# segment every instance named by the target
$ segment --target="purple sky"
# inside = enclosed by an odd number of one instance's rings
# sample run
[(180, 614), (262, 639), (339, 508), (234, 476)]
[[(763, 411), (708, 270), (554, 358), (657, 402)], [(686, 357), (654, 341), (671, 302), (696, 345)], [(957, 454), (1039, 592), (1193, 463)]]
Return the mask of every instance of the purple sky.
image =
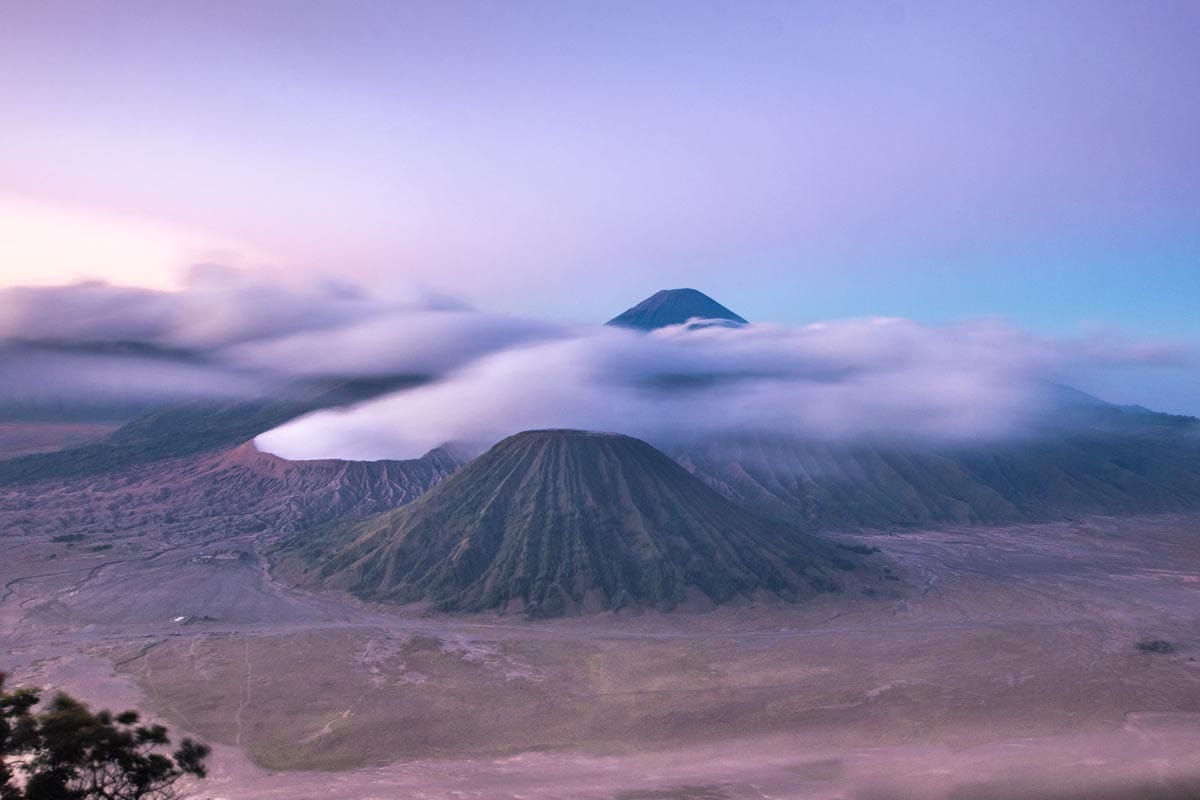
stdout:
[[(410, 279), (499, 311), (602, 320), (658, 288), (693, 284), (748, 317), (790, 322), (885, 313), (935, 322), (994, 314), (1048, 333), (1112, 324), (1140, 335), (1200, 339), (1200, 2), (1115, 2), (510, 2), (72, 2), (0, 0), (0, 283), (60, 282), (85, 275), (168, 286), (189, 262), (213, 261), (289, 274), (327, 273), (371, 283)], [(1194, 381), (1161, 390), (1176, 398)]]

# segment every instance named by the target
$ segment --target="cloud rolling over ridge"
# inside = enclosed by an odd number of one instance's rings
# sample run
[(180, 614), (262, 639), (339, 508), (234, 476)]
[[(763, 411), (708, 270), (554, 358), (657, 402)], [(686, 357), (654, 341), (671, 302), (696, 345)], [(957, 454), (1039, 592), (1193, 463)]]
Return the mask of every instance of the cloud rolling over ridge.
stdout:
[(503, 349), (431, 384), (349, 408), (321, 411), (293, 421), (257, 439), (260, 447), (290, 458), (336, 457), (367, 459), (415, 456), (449, 440), (481, 449), (519, 430), (560, 427), (618, 431), (662, 443), (699, 434), (744, 431), (771, 431), (828, 439), (874, 437), (946, 440), (1014, 435), (1026, 429), (1046, 408), (1046, 378), (1068, 363), (1120, 356), (1085, 343), (1058, 343), (1032, 337), (994, 321), (935, 328), (902, 319), (838, 321), (795, 328), (767, 325), (689, 330), (681, 326), (644, 335), (600, 327), (581, 327), (558, 339)]
[(211, 267), (195, 271), (182, 292), (158, 292), (99, 284), (0, 290), (0, 360), (8, 377), (3, 399), (69, 400), (83, 396), (133, 400), (263, 396), (307, 379), (419, 375), (432, 381), (354, 407), (314, 412), (259, 437), (259, 446), (288, 458), (412, 458), (451, 440), (479, 449), (522, 429), (564, 427), (618, 431), (661, 443), (700, 433), (770, 430), (831, 439), (862, 437), (953, 439), (1006, 436), (1026, 430), (1043, 410), (1045, 381), (1076, 368), (1183, 364), (1188, 354), (1168, 345), (1128, 341), (1110, 330), (1076, 341), (1033, 336), (1001, 322), (985, 320), (936, 327), (896, 318), (826, 321), (799, 327), (759, 324), (741, 328), (676, 326), (645, 334), (598, 325), (566, 325), (474, 311), (446, 298), (415, 292), (380, 295), (333, 283), (286, 286)]

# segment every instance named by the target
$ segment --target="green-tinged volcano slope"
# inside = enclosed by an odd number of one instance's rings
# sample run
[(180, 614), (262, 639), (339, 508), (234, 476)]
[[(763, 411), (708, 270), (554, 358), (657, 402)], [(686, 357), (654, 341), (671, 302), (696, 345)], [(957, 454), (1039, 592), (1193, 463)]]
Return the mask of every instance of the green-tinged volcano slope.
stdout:
[(308, 568), (303, 579), (350, 591), (366, 600), (404, 603), (423, 601), (440, 610), (475, 611), (491, 609), (545, 616), (638, 606), (670, 609), (685, 601), (716, 602), (767, 595), (789, 600), (838, 588), (838, 579), (855, 565), (832, 549), (781, 523), (757, 517), (728, 501), (650, 445), (627, 436), (569, 431), (532, 431), (509, 437), (409, 506), (364, 521), (332, 524), (289, 541), (283, 550), (299, 555)]

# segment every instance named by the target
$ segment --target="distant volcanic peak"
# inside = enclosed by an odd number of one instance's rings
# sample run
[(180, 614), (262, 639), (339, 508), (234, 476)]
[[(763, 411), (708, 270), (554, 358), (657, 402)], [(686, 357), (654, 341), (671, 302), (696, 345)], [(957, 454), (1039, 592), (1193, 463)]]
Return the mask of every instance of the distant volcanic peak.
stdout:
[(782, 524), (766, 521), (732, 504), (649, 444), (627, 436), (566, 430), (529, 431), (508, 438), (406, 508), (360, 522), (331, 526), (290, 546), (310, 565), (309, 576), (376, 602), (427, 602), (435, 609), (461, 611), (497, 610), (545, 617), (634, 606), (670, 609), (691, 599), (707, 604), (760, 596), (791, 599), (837, 588), (834, 576), (846, 568), (827, 547)]
[(693, 320), (718, 320), (731, 325), (747, 325), (748, 321), (696, 289), (683, 288), (660, 291), (609, 321), (608, 325), (648, 331), (668, 326), (683, 324)]

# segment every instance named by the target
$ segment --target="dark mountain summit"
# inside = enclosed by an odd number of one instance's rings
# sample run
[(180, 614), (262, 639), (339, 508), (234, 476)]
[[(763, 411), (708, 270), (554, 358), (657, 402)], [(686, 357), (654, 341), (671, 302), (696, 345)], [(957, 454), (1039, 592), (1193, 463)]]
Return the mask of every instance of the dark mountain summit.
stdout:
[(832, 577), (856, 566), (844, 554), (781, 523), (768, 521), (735, 506), (650, 445), (627, 436), (556, 430), (528, 432), (509, 437), (409, 506), (355, 523), (333, 523), (293, 539), (283, 547), (304, 562), (304, 580), (351, 591), (363, 599), (399, 603), (426, 601), (439, 610), (474, 611), (492, 609), (544, 616), (641, 606), (669, 609), (688, 600), (706, 604), (763, 596), (791, 599), (838, 588)]
[(660, 291), (609, 321), (608, 325), (648, 331), (668, 326), (682, 324), (694, 319), (709, 321), (719, 321), (715, 324), (744, 325), (749, 322), (701, 292), (688, 288)]

